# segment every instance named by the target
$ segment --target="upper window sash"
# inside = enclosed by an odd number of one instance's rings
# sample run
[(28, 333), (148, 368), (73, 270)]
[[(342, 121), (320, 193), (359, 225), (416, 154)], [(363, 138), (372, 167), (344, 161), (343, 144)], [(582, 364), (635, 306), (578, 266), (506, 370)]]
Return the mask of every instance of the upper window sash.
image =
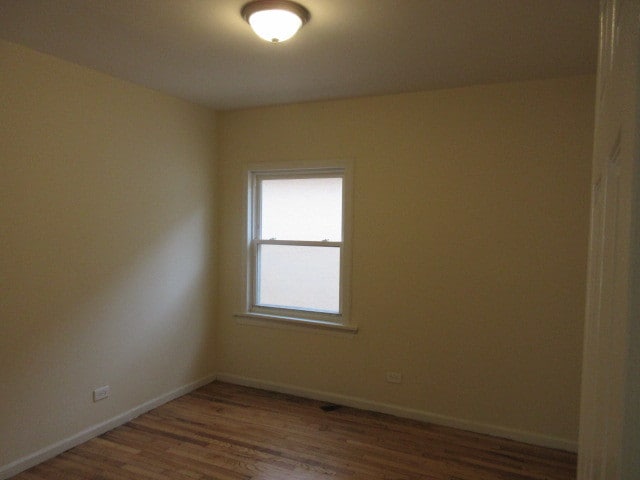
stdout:
[[(269, 240), (261, 238), (262, 234), (262, 226), (261, 222), (262, 216), (262, 182), (265, 180), (286, 180), (328, 178), (340, 178), (343, 182), (342, 187), (341, 210), (341, 235), (340, 242), (344, 242), (345, 228), (345, 214), (346, 194), (344, 181), (345, 181), (345, 168), (320, 168), (318, 169), (308, 169), (303, 173), (299, 171), (289, 170), (278, 170), (262, 172), (252, 172), (251, 199), (252, 203), (251, 216), (251, 240)], [(296, 238), (278, 239), (274, 240), (281, 240), (296, 241)]]

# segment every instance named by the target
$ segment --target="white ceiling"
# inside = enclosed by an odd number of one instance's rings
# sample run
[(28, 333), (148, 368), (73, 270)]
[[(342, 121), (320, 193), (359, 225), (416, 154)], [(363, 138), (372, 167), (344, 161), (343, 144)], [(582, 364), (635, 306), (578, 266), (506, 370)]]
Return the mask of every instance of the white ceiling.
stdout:
[(0, 37), (94, 69), (218, 109), (233, 109), (253, 106), (456, 87), (477, 84), (547, 78), (595, 72), (597, 52), (598, 0), (297, 0), (311, 11), (311, 20), (292, 40), (275, 46), (257, 38), (239, 14), (245, 0), (0, 0)]

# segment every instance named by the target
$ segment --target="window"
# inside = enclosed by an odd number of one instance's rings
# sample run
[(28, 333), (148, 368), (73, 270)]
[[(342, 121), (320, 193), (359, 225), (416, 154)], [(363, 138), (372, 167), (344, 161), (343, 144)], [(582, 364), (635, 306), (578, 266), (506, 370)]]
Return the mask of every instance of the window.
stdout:
[(246, 315), (258, 317), (330, 325), (343, 325), (347, 324), (349, 252), (348, 248), (349, 194), (349, 167), (342, 166), (321, 168), (250, 170), (248, 176), (248, 230), (246, 250), (247, 275), (246, 296)]

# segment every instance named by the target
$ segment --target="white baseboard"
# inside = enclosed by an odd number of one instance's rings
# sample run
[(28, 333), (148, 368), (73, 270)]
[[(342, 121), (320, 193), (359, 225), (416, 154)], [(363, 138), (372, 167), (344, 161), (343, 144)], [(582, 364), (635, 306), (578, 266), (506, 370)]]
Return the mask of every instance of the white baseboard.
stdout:
[(210, 375), (161, 395), (101, 423), (94, 425), (72, 436), (55, 443), (0, 467), (0, 480), (5, 480), (27, 469), (32, 467), (88, 440), (117, 427), (150, 410), (190, 392), (215, 380), (217, 375)]
[(577, 451), (577, 442), (561, 438), (543, 435), (531, 432), (523, 431), (446, 416), (420, 410), (407, 408), (401, 406), (368, 400), (360, 398), (316, 390), (303, 388), (292, 385), (266, 381), (229, 374), (219, 373), (215, 378), (220, 381), (284, 393), (346, 406), (378, 412), (425, 422), (513, 440), (525, 443), (573, 452)]

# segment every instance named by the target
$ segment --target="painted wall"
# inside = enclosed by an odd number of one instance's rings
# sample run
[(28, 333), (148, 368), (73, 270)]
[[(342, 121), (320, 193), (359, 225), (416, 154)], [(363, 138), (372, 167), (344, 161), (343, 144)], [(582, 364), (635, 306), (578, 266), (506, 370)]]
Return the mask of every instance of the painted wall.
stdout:
[[(208, 110), (6, 42), (0, 44), (0, 467), (216, 371), (239, 380), (360, 399), (366, 402), (508, 430), (569, 445), (576, 440), (585, 277), (594, 80), (591, 76), (215, 113)], [(352, 287), (352, 318), (359, 327), (357, 335), (238, 324), (232, 314), (240, 309), (242, 286), (243, 166), (249, 163), (339, 158), (355, 161)], [(91, 390), (106, 383), (112, 386), (112, 398), (93, 404)], [(386, 371), (403, 372), (402, 385), (385, 383)]]
[[(0, 467), (213, 372), (212, 235), (213, 170), (215, 157), (214, 114), (208, 110), (6, 42), (0, 44)], [(108, 383), (113, 390), (109, 399), (93, 404), (92, 389)]]
[[(216, 348), (219, 372), (236, 381), (300, 391), (339, 395), (455, 421), (461, 425), (516, 432), (518, 437), (574, 449), (577, 436), (593, 120), (594, 77), (580, 77), (234, 111), (219, 114), (218, 226), (219, 238), (219, 309)], [(352, 318), (361, 330), (356, 334), (324, 334), (312, 329), (288, 329), (242, 324), (232, 315), (241, 310), (243, 221), (243, 167), (251, 163), (315, 159), (351, 159), (355, 162), (352, 286)], [(403, 384), (385, 383), (386, 371), (402, 372)]]

